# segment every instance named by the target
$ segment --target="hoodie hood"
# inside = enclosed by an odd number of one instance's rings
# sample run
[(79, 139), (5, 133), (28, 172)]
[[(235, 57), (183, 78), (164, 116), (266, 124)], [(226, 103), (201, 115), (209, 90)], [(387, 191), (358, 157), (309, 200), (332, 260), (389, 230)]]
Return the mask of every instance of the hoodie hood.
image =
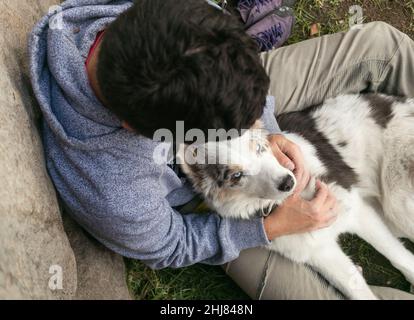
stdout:
[(29, 39), (29, 47), (31, 79), (34, 92), (44, 116), (44, 122), (60, 142), (76, 148), (103, 148), (129, 140), (124, 138), (132, 134), (122, 128), (119, 119), (100, 103), (90, 86), (85, 65), (86, 58), (98, 32), (105, 29), (118, 15), (132, 6), (132, 1), (90, 0), (71, 0), (50, 8), (48, 14), (41, 19), (35, 27)]

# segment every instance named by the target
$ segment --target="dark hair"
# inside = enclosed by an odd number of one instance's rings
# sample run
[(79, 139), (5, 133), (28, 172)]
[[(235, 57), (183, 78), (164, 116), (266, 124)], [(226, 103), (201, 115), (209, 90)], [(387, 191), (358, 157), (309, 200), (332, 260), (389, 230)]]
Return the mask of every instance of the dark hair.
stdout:
[(261, 65), (256, 43), (246, 34), (242, 25), (237, 19), (207, 4), (205, 0), (140, 0), (118, 17), (108, 28), (103, 39), (98, 61), (97, 76), (100, 89), (108, 108), (116, 115), (135, 129), (138, 133), (151, 138), (156, 129), (165, 128), (175, 132), (176, 121), (185, 121), (185, 129), (198, 128), (206, 132), (209, 128), (238, 129), (249, 128), (262, 114), (270, 81)]

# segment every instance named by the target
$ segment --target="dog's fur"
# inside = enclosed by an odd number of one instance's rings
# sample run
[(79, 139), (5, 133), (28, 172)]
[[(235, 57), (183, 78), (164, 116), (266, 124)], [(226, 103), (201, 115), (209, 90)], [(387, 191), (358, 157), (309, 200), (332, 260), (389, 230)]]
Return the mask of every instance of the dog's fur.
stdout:
[[(272, 241), (268, 247), (297, 262), (306, 263), (316, 270), (348, 297), (354, 299), (372, 299), (376, 298), (350, 258), (345, 255), (337, 243), (338, 236), (343, 233), (354, 233), (370, 243), (404, 274), (407, 280), (414, 285), (414, 257), (400, 242), (397, 237), (414, 238), (414, 100), (407, 100), (376, 94), (362, 95), (347, 95), (328, 100), (322, 105), (309, 108), (303, 111), (285, 114), (278, 117), (279, 124), (286, 133), (287, 138), (301, 147), (306, 165), (313, 178), (302, 194), (305, 199), (313, 198), (315, 191), (315, 177), (325, 181), (338, 200), (338, 220), (328, 228), (306, 233), (281, 237)], [(256, 135), (245, 133), (241, 137), (227, 141), (207, 143), (197, 148), (197, 154), (208, 160), (219, 155), (219, 164), (190, 164), (183, 159), (189, 147), (182, 148), (179, 154), (183, 163), (182, 168), (193, 184), (196, 190), (202, 194), (209, 205), (222, 216), (247, 219), (259, 214), (265, 214), (292, 194), (292, 190), (287, 192), (280, 191), (280, 185), (293, 173), (280, 165), (273, 155), (267, 143), (266, 132)]]

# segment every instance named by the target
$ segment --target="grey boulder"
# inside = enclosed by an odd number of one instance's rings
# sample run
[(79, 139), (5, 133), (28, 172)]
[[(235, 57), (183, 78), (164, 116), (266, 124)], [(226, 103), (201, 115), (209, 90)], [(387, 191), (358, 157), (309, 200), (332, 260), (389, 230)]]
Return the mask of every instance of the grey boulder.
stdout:
[(63, 220), (56, 193), (45, 168), (42, 145), (38, 130), (40, 115), (31, 91), (27, 68), (27, 36), (38, 19), (48, 11), (50, 7), (59, 2), (55, 0), (1, 0), (0, 5), (0, 299), (131, 299), (126, 285), (125, 268), (122, 257), (111, 252), (91, 238), (68, 216), (63, 213)]

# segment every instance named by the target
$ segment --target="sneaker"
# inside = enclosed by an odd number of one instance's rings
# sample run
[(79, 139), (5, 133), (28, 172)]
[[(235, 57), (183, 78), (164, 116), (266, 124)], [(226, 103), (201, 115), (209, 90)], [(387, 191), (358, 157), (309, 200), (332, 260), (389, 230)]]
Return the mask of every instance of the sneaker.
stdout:
[(279, 8), (284, 7), (291, 7), (295, 4), (296, 0), (239, 0), (236, 8), (240, 15), (247, 28), (251, 26), (255, 23), (264, 18), (269, 14)]
[(266, 14), (263, 18), (252, 25), (245, 31), (258, 43), (260, 51), (266, 51), (280, 47), (289, 37), (292, 31), (295, 21), (293, 10), (289, 7), (280, 7)]

